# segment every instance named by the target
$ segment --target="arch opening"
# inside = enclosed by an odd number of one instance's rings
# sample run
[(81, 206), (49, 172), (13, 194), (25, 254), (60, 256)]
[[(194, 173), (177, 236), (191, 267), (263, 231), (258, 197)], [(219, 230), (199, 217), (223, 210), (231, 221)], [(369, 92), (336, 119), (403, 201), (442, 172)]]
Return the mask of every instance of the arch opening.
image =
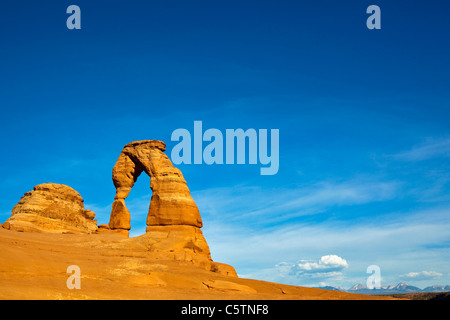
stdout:
[(113, 203), (109, 225), (111, 229), (131, 230), (131, 220), (130, 213), (125, 205), (125, 201), (138, 178), (143, 172), (150, 177), (150, 188), (152, 192), (146, 223), (148, 227), (166, 225), (188, 225), (202, 227), (202, 221), (197, 207), (191, 196), (185, 180), (180, 170), (174, 167), (172, 163), (165, 153), (165, 144), (157, 140), (146, 140), (129, 143), (124, 147), (113, 169), (113, 181), (116, 188), (115, 200)]

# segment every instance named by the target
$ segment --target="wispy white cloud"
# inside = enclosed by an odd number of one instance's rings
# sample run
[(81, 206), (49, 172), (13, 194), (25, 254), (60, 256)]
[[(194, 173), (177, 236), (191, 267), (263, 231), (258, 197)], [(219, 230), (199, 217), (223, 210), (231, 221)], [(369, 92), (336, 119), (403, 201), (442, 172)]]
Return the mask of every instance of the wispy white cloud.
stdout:
[(396, 181), (376, 181), (366, 178), (359, 178), (342, 182), (323, 181), (309, 186), (301, 186), (289, 189), (274, 189), (251, 186), (239, 186), (192, 191), (193, 196), (203, 215), (208, 215), (212, 218), (218, 216), (223, 217), (224, 215), (235, 221), (246, 220), (271, 224), (297, 217), (321, 213), (333, 207), (356, 205), (392, 199), (398, 194), (402, 184)]
[(434, 139), (430, 139), (423, 143), (419, 144), (408, 150), (393, 155), (393, 158), (397, 160), (408, 161), (421, 161), (426, 160), (437, 157), (450, 157), (450, 140), (449, 136), (444, 138)]
[(427, 271), (423, 270), (425, 271), (415, 272), (410, 272), (406, 274), (399, 276), (402, 278), (417, 280), (432, 280), (439, 279), (443, 274), (438, 272), (432, 271)]
[[(288, 218), (293, 214), (296, 215), (300, 213), (311, 214), (321, 212), (327, 208), (337, 206), (355, 205), (391, 199), (396, 195), (400, 184), (396, 182), (376, 182), (358, 179), (340, 183), (328, 182), (321, 182), (309, 187), (290, 190), (287, 194), (290, 200), (284, 201), (276, 208), (281, 211), (285, 210), (291, 212), (291, 214), (283, 217)], [(258, 214), (267, 213), (273, 210), (273, 208), (257, 211), (253, 214)]]

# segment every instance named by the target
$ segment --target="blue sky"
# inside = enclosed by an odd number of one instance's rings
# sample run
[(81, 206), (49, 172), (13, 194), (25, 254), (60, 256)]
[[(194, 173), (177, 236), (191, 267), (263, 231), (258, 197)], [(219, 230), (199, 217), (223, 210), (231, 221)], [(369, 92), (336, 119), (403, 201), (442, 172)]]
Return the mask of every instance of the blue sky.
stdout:
[[(74, 1), (35, 2), (3, 1), (0, 7), (0, 131), (2, 136), (0, 222), (5, 221), (21, 196), (35, 185), (46, 182), (63, 183), (75, 188), (83, 197), (87, 208), (96, 211), (98, 223), (107, 223), (115, 191), (111, 178), (112, 168), (123, 146), (134, 140), (157, 139), (167, 142), (168, 156), (175, 143), (169, 139), (177, 127), (193, 131), (194, 121), (202, 121), (204, 129), (280, 129), (280, 170), (275, 176), (260, 176), (260, 165), (179, 165), (205, 222), (203, 230), (215, 260), (233, 265), (241, 276), (306, 286), (335, 285), (346, 287), (367, 281), (366, 267), (379, 264), (384, 285), (404, 281), (422, 287), (432, 284), (450, 284), (450, 124), (450, 77), (448, 3), (441, 1), (315, 1), (309, 4), (298, 1)], [(149, 178), (142, 174), (126, 202), (132, 214), (132, 236), (143, 234), (150, 196)], [(366, 29), (366, 8), (373, 3), (381, 8), (382, 30)], [(73, 3), (81, 7), (81, 30), (66, 29), (66, 8)]]

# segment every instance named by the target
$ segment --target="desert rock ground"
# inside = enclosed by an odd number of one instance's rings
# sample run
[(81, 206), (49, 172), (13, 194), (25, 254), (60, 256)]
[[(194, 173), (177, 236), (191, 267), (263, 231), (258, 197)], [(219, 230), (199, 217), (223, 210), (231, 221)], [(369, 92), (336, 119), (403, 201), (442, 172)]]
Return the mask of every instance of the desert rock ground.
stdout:
[[(95, 300), (126, 299), (190, 300), (203, 299), (240, 300), (251, 299), (255, 300), (290, 299), (349, 299), (353, 300), (366, 299), (386, 299), (386, 297), (367, 296), (319, 289), (286, 285), (256, 280), (239, 278), (209, 271), (190, 262), (175, 260), (164, 254), (147, 250), (145, 236), (129, 238), (114, 234), (56, 234), (19, 232), (0, 228), (0, 299), (90, 299)], [(80, 289), (69, 289), (66, 283), (71, 274), (66, 271), (71, 264), (80, 267)]]

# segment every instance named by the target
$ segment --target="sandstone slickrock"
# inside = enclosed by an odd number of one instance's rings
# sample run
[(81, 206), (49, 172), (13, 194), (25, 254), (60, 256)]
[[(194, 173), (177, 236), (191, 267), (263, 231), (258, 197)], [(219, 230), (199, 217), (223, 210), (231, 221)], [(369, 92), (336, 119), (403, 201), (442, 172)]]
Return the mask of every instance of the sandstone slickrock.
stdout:
[(202, 283), (206, 288), (211, 289), (217, 289), (227, 291), (234, 291), (252, 293), (258, 292), (254, 289), (246, 285), (240, 284), (238, 284), (234, 282), (219, 280), (209, 280), (207, 281), (203, 281)]
[(233, 277), (237, 277), (236, 271), (232, 266), (214, 261), (212, 261), (209, 247), (200, 228), (186, 225), (174, 225), (170, 226), (149, 226), (146, 233), (140, 236), (123, 240), (118, 247), (125, 252), (131, 250), (135, 253), (145, 251), (148, 256), (156, 256), (162, 260), (171, 260), (187, 262), (201, 268), (215, 273)]
[[(367, 295), (280, 284), (264, 281), (226, 276), (191, 263), (165, 259), (166, 252), (152, 252), (147, 249), (151, 241), (144, 236), (126, 238), (110, 234), (53, 234), (14, 232), (0, 228), (0, 300), (7, 300), (142, 300), (146, 299), (159, 300), (275, 300), (298, 299), (302, 300), (341, 299), (359, 300), (393, 299), (385, 296)], [(81, 290), (69, 290), (66, 285), (70, 274), (66, 273), (67, 267), (74, 264), (81, 268)], [(213, 267), (215, 262), (210, 262)]]
[(3, 228), (16, 231), (33, 232), (58, 233), (94, 233), (97, 229), (97, 223), (94, 212), (84, 209), (83, 199), (77, 191), (65, 185), (50, 183), (46, 183), (35, 186), (33, 190), (25, 194), (12, 210), (11, 217), (4, 222)]

